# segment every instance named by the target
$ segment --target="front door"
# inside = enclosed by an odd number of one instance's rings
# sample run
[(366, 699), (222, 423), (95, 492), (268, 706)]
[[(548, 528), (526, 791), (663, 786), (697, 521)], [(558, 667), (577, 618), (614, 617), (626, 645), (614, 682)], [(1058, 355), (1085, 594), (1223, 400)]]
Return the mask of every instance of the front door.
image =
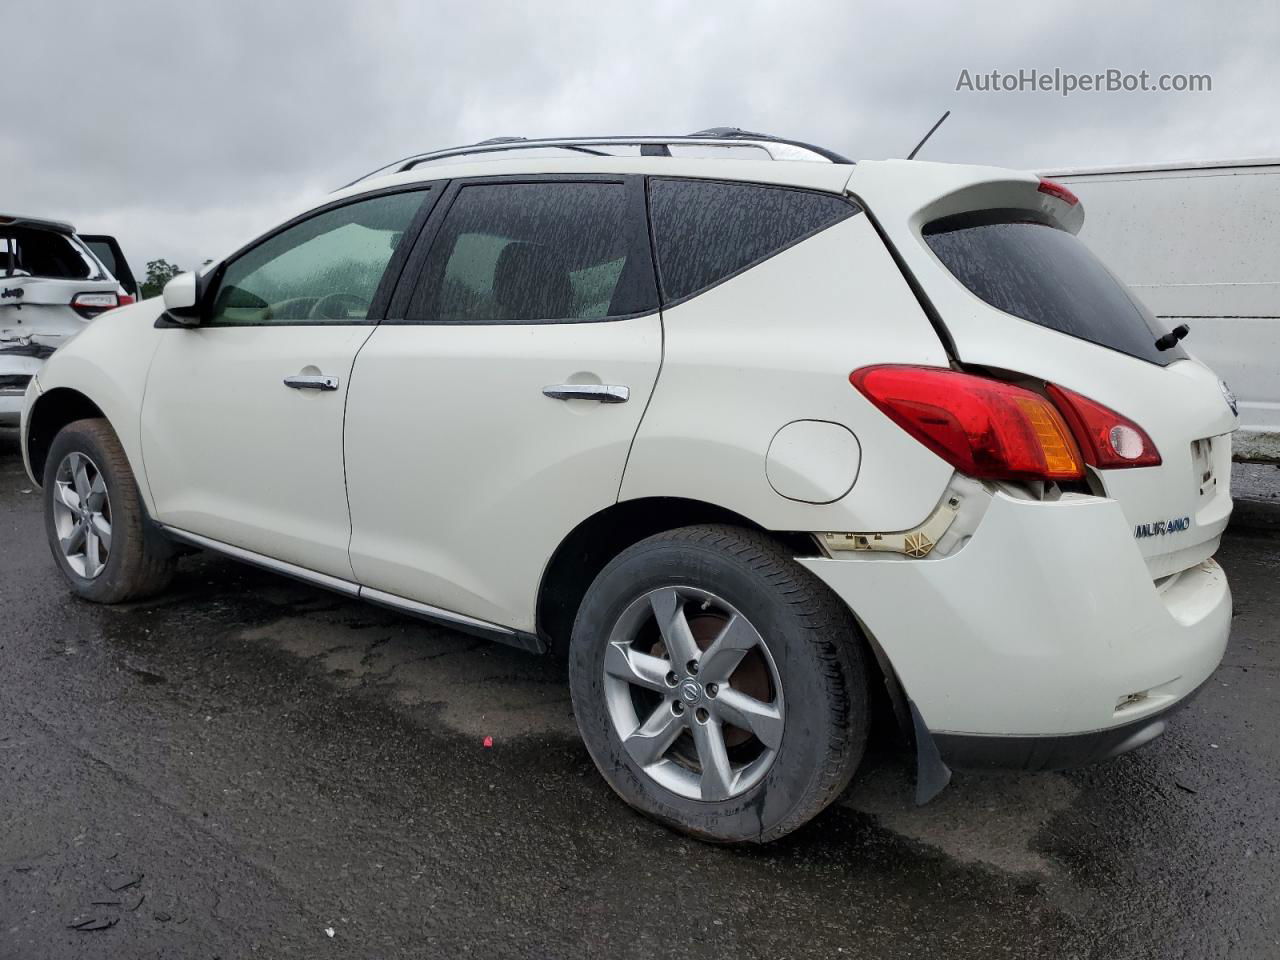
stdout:
[(426, 189), (375, 195), (331, 206), (292, 223), (231, 259), (215, 276), (209, 315), (195, 328), (165, 330), (150, 369), (142, 415), (143, 455), (157, 520), (178, 529), (336, 577), (353, 578), (347, 551), (350, 527), (343, 470), (343, 416), (355, 355), (369, 336), (405, 255), (396, 256), (402, 236), (411, 235)]
[(647, 236), (642, 185), (638, 178), (525, 179), (456, 182), (442, 200), (423, 242), (435, 233), (402, 316), (381, 324), (359, 355), (348, 400), (346, 438), (348, 487), (353, 525), (350, 558), (359, 581), (369, 588), (520, 630), (532, 631), (539, 578), (558, 544), (578, 523), (616, 501), (631, 441), (648, 402), (661, 362), (661, 321)]

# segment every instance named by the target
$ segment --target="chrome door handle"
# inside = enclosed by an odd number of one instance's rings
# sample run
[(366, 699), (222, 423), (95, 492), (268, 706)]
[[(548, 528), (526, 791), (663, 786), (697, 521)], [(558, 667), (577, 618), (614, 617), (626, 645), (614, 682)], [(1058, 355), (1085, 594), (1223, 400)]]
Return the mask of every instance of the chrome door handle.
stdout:
[(336, 391), (339, 386), (339, 381), (336, 377), (321, 375), (297, 375), (284, 378), (283, 384), (294, 389), (306, 389), (324, 391)]
[(547, 397), (560, 400), (581, 399), (593, 400), (603, 403), (623, 403), (629, 399), (629, 387), (622, 385), (596, 384), (557, 384), (543, 387), (542, 392)]

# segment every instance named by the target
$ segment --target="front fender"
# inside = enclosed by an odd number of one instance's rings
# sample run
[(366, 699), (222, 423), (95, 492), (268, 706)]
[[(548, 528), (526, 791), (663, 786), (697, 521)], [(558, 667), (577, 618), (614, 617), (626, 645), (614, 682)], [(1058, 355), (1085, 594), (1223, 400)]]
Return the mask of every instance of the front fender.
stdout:
[(38, 375), (38, 386), (28, 392), (22, 416), (22, 445), (29, 474), (33, 472), (29, 447), (30, 429), (41, 404), (50, 402), (54, 391), (67, 390), (80, 394), (99, 409), (117, 434), (136, 478), (147, 509), (151, 511), (154, 507), (146, 477), (140, 437), (140, 417), (148, 371), (161, 337), (167, 333), (182, 333), (155, 329), (155, 321), (164, 308), (158, 298), (105, 313), (97, 318), (50, 357)]

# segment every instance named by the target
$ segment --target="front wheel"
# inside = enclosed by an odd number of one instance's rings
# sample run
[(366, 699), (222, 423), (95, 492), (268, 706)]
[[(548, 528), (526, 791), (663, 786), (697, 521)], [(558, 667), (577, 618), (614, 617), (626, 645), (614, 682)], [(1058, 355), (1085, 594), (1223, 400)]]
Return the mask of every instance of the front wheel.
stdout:
[(611, 787), (634, 808), (676, 829), (718, 842), (767, 841), (783, 836), (811, 819), (845, 789), (862, 756), (869, 721), (867, 687), (861, 640), (849, 612), (829, 590), (764, 534), (727, 526), (698, 526), (657, 535), (630, 547), (606, 566), (587, 592), (574, 626), (570, 655), (570, 682), (577, 722), (592, 758)]
[(170, 545), (149, 524), (130, 465), (115, 433), (104, 419), (86, 419), (70, 423), (55, 436), (44, 469), (45, 525), (50, 547), (59, 570), (77, 595), (104, 605), (142, 598), (159, 592), (171, 582), (176, 562)]

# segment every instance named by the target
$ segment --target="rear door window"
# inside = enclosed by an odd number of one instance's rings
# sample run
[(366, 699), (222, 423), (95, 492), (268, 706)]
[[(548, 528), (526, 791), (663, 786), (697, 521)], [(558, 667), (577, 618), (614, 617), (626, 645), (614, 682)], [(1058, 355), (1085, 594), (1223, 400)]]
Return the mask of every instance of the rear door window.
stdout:
[(686, 299), (780, 252), (794, 244), (858, 212), (858, 206), (837, 195), (797, 189), (736, 182), (654, 178), (650, 182), (650, 209), (664, 303)]
[(1162, 366), (1187, 356), (1180, 346), (1160, 351), (1154, 341), (1165, 332), (1147, 308), (1101, 263), (1075, 235), (1059, 228), (1012, 214), (993, 211), (938, 220), (924, 227), (924, 241), (954, 276), (977, 297), (1000, 310), (1037, 324)]
[(638, 182), (634, 194), (625, 182), (547, 182), (467, 183), (460, 187), (430, 248), (419, 284), (407, 313), (410, 321), (444, 323), (502, 323), (603, 320), (635, 315), (657, 309), (657, 296), (645, 237)]

